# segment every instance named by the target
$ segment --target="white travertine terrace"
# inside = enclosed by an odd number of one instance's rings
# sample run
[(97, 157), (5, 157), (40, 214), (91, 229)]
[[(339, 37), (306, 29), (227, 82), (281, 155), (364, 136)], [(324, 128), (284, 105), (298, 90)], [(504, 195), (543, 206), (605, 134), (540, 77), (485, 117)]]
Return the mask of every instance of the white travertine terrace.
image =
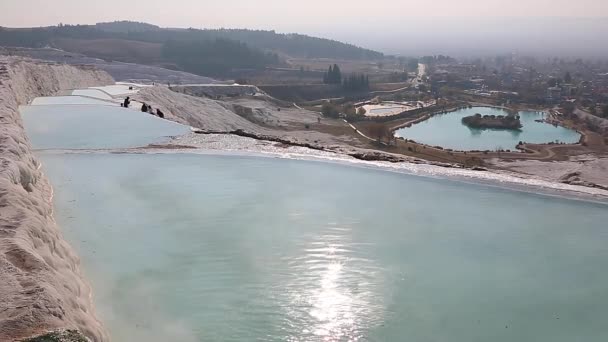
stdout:
[(14, 341), (61, 329), (76, 329), (93, 341), (106, 341), (109, 337), (96, 316), (90, 287), (82, 276), (77, 255), (63, 238), (53, 218), (52, 203), (52, 189), (40, 168), (40, 164), (33, 156), (29, 142), (24, 132), (18, 106), (27, 104), (35, 97), (53, 95), (70, 89), (113, 84), (113, 80), (107, 73), (88, 67), (77, 67), (2, 56), (0, 60), (0, 341)]

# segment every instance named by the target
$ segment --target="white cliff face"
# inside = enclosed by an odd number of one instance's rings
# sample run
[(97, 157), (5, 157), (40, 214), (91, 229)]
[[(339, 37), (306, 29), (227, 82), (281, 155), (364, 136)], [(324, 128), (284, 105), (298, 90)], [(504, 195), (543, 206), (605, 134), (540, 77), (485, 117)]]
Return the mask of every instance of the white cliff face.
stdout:
[(94, 312), (91, 290), (79, 269), (79, 259), (71, 248), (64, 240), (52, 216), (52, 188), (40, 170), (39, 164), (33, 155), (22, 125), (18, 108), (36, 97), (52, 95), (62, 90), (112, 84), (112, 78), (104, 72), (86, 67), (77, 67), (12, 58), (0, 58), (0, 341), (12, 341), (60, 329), (77, 329), (93, 341), (106, 341), (108, 337)]

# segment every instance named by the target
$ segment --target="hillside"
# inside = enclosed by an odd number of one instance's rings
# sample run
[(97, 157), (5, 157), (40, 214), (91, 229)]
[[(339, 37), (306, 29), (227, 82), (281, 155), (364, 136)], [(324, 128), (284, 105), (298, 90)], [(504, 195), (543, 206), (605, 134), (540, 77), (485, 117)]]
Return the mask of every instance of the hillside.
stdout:
[(109, 32), (134, 32), (151, 31), (155, 31), (160, 30), (160, 27), (151, 24), (138, 22), (126, 21), (117, 21), (111, 22), (98, 23), (94, 26), (98, 29)]
[(376, 59), (384, 57), (381, 53), (333, 40), (314, 37), (298, 34), (281, 34), (274, 31), (235, 29), (168, 29), (162, 29), (154, 25), (143, 23), (121, 21), (110, 23), (99, 23), (95, 27), (106, 32), (121, 33), (124, 39), (161, 43), (169, 39), (178, 40), (206, 40), (225, 39), (243, 42), (255, 48), (283, 53), (292, 57), (315, 58), (357, 59)]
[(280, 34), (273, 31), (234, 29), (205, 30), (191, 29), (163, 29), (149, 24), (123, 21), (93, 25), (64, 25), (49, 27), (22, 29), (0, 28), (0, 46), (39, 48), (47, 46), (56, 47), (69, 52), (81, 53), (91, 57), (127, 62), (165, 66), (173, 69), (211, 76), (234, 76), (235, 71), (246, 69), (263, 69), (269, 66), (279, 66), (283, 64), (278, 55), (302, 58), (327, 58), (353, 60), (372, 60), (382, 58), (382, 53), (331, 40), (296, 34)]
[(118, 58), (125, 62), (153, 63), (161, 61), (162, 44), (118, 39), (92, 39), (90, 40), (82, 39), (58, 38), (53, 41), (53, 46), (61, 49), (67, 51), (95, 57), (103, 59), (111, 59)]

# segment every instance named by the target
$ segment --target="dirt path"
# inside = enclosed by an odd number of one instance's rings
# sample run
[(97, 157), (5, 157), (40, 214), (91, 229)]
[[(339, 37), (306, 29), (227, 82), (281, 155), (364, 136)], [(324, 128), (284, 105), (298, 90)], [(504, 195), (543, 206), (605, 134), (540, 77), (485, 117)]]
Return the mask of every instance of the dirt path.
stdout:
[[(371, 141), (376, 141), (376, 140), (366, 135), (360, 131), (353, 125), (346, 120), (344, 119), (342, 120), (348, 125), (358, 134), (366, 139), (367, 139)], [(386, 143), (381, 143), (384, 144)]]

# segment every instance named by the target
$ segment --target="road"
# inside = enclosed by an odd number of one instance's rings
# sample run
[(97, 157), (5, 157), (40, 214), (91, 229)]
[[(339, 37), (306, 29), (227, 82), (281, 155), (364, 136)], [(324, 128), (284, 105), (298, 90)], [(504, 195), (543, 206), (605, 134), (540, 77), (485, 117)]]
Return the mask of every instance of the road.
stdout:
[(425, 82), (423, 82), (423, 77), (425, 76), (426, 72), (426, 65), (422, 63), (419, 63), (418, 66), (418, 74), (416, 78), (412, 80), (412, 86), (417, 87), (421, 84)]

